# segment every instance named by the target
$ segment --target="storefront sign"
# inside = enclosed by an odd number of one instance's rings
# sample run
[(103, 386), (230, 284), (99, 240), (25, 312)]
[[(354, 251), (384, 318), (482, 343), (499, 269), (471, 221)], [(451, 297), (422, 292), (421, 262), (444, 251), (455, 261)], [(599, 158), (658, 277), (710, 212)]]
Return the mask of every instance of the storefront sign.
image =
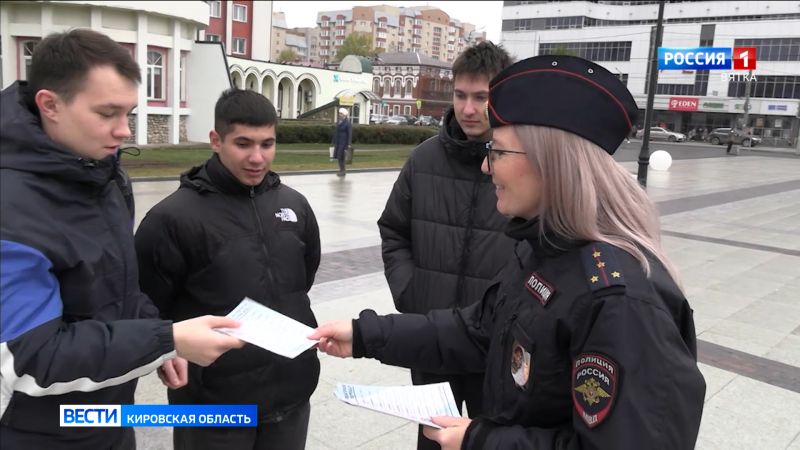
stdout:
[(353, 106), (355, 100), (355, 96), (349, 95), (342, 95), (338, 97), (340, 106)]
[(669, 110), (678, 111), (697, 111), (698, 107), (698, 99), (689, 97), (670, 97), (669, 104)]
[(713, 109), (724, 109), (725, 107), (725, 103), (721, 102), (712, 102), (706, 101), (701, 104), (702, 108)]
[(788, 110), (788, 106), (784, 104), (785, 105), (775, 104), (769, 104), (768, 106), (768, 110), (771, 111), (786, 111)]

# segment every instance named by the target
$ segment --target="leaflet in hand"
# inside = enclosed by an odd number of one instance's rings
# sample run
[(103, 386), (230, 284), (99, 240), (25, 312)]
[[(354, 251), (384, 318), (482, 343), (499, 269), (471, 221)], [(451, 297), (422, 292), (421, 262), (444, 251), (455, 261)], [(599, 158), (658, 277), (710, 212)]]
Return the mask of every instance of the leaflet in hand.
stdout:
[(421, 424), (441, 429), (441, 427), (431, 422), (429, 418), (437, 416), (461, 416), (456, 406), (453, 394), (449, 383), (443, 382), (442, 383), (414, 386), (371, 386), (337, 383), (335, 394), (337, 398), (349, 404), (362, 407), (409, 420)]
[(217, 331), (237, 338), (288, 358), (294, 358), (318, 342), (306, 338), (315, 331), (306, 325), (273, 310), (249, 298), (244, 298), (240, 304), (226, 316), (235, 319), (242, 324), (237, 328), (218, 328)]

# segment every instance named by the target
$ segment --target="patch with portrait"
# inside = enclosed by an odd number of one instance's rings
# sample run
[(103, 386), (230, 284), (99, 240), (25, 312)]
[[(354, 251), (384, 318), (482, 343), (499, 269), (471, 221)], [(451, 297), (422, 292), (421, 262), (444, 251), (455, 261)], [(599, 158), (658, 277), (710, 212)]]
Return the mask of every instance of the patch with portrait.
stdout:
[(608, 418), (619, 390), (619, 372), (617, 363), (609, 357), (596, 353), (582, 353), (573, 360), (572, 381), (572, 393), (574, 406), (579, 416), (590, 429), (599, 425)]
[(511, 361), (510, 370), (516, 386), (524, 390), (528, 383), (530, 377), (531, 365), (531, 355), (518, 340), (515, 339), (513, 343), (510, 357)]

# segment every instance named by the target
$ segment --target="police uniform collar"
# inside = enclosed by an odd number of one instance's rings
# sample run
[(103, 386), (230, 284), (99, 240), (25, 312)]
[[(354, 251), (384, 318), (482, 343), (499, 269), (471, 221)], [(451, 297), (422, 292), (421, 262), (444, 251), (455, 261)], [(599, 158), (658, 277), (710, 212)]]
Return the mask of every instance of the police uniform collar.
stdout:
[(587, 241), (569, 239), (558, 234), (551, 230), (542, 228), (538, 217), (528, 220), (515, 217), (508, 222), (505, 231), (506, 235), (518, 241), (527, 241), (537, 254), (550, 255), (556, 255), (572, 249), (578, 248), (584, 246)]

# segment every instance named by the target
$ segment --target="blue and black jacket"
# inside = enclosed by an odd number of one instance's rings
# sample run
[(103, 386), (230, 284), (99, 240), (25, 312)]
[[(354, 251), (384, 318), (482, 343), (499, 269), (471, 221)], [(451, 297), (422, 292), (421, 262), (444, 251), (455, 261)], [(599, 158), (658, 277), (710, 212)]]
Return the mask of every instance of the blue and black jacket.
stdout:
[(24, 101), (25, 83), (17, 83), (0, 93), (0, 358), (0, 425), (37, 438), (35, 448), (104, 448), (118, 439), (122, 428), (59, 428), (59, 404), (133, 404), (137, 378), (154, 370), (175, 355), (171, 321), (159, 320), (157, 308), (140, 292), (130, 212), (120, 186), (123, 181), (115, 157), (99, 161), (81, 159), (54, 142), (43, 132), (37, 110)]

